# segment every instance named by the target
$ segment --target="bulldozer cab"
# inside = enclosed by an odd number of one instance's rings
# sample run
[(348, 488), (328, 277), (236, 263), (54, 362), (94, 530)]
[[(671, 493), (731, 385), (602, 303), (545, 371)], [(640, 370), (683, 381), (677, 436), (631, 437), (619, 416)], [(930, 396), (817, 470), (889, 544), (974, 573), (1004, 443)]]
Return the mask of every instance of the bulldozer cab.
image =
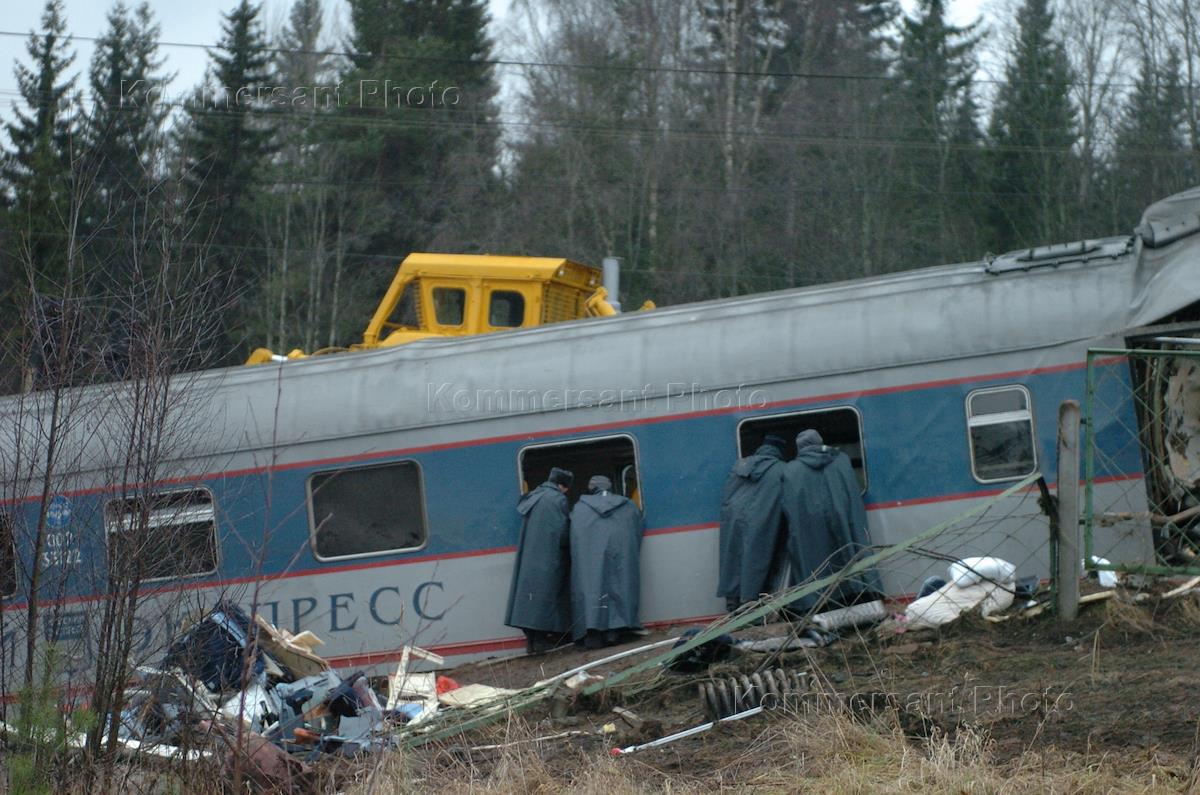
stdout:
[(365, 331), (359, 349), (391, 346), (433, 336), (465, 336), (539, 325), (588, 317), (588, 302), (601, 286), (601, 270), (564, 259), (417, 253), (406, 258)]
[[(394, 346), (426, 338), (466, 336), (614, 314), (617, 310), (607, 299), (602, 270), (561, 258), (415, 253), (405, 258), (363, 333), (362, 342), (349, 346), (349, 350), (365, 350)], [(283, 356), (261, 347), (252, 353), (246, 364), (304, 358), (309, 355), (297, 349)], [(320, 350), (317, 354), (348, 350), (339, 348)]]

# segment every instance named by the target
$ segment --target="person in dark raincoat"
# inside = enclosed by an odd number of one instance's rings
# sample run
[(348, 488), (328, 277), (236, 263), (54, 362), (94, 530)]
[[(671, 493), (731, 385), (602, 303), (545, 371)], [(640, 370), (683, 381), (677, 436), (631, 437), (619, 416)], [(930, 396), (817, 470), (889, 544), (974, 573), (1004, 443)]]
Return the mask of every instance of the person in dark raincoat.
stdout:
[(566, 494), (573, 480), (572, 472), (553, 467), (546, 482), (523, 495), (518, 502), (517, 511), (523, 518), (505, 620), (506, 625), (522, 629), (526, 634), (528, 652), (545, 651), (558, 646), (570, 630), (569, 565), (569, 504)]
[(725, 597), (727, 610), (732, 611), (745, 602), (754, 600), (769, 589), (769, 579), (779, 537), (782, 520), (782, 506), (781, 502), (786, 439), (769, 434), (753, 455), (742, 458), (734, 465), (724, 487), (720, 518), (720, 547), (718, 596)]
[(588, 493), (582, 496), (572, 510), (570, 531), (572, 634), (576, 642), (589, 648), (597, 648), (619, 642), (632, 630), (639, 629), (638, 616), (640, 592), (640, 548), (644, 526), (642, 514), (630, 499), (612, 492), (612, 483), (608, 477), (597, 475), (588, 480)]
[[(792, 583), (798, 583), (830, 575), (862, 557), (870, 543), (866, 512), (861, 493), (861, 487), (847, 455), (825, 444), (817, 431), (808, 428), (796, 437), (797, 455), (784, 466), (782, 502), (787, 525), (787, 551), (792, 570)], [(829, 608), (856, 602), (862, 595), (880, 593), (878, 574), (871, 570), (843, 582), (829, 595)], [(792, 609), (807, 610), (821, 599), (822, 594), (814, 593), (792, 604)]]

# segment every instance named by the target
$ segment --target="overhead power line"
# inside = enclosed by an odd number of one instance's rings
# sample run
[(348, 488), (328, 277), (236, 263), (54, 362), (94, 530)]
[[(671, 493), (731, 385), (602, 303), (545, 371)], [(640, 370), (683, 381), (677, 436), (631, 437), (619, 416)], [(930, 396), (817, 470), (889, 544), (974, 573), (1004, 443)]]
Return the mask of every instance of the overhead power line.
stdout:
[[(696, 66), (617, 64), (594, 64), (493, 58), (469, 59), (388, 53), (388, 60), (448, 65), (529, 69), (533, 68), (631, 73), (639, 72), (727, 77), (731, 76), (761, 79), (826, 80), (876, 82), (894, 82), (906, 79), (894, 74), (864, 74), (777, 70), (726, 69)], [(370, 54), (339, 50), (316, 50), (263, 47), (267, 53), (348, 58), (359, 58)], [(1135, 88), (1137, 84), (1132, 82), (1098, 81), (1017, 81), (1029, 85), (1057, 85), (1075, 87)], [(208, 50), (218, 49), (218, 45), (159, 40), (153, 43), (162, 47)], [(101, 41), (101, 37), (72, 35), (59, 37), (65, 40), (95, 44)], [(1002, 85), (1012, 82), (1005, 79), (976, 77), (973, 82), (988, 85)], [(31, 34), (0, 29), (0, 37), (28, 38)], [(930, 82), (938, 79), (929, 77)]]

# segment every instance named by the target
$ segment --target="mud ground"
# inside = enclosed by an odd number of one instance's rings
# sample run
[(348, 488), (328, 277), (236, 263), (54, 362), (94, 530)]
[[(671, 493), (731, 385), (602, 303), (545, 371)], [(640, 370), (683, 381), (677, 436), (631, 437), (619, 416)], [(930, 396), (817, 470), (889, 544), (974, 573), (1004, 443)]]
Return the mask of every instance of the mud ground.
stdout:
[[(953, 734), (967, 726), (988, 739), (997, 762), (1049, 751), (1145, 764), (1189, 765), (1200, 750), (1200, 604), (1191, 597), (1169, 601), (1154, 599), (1138, 604), (1115, 601), (1086, 606), (1077, 621), (1065, 626), (1049, 615), (995, 624), (972, 615), (938, 631), (881, 635), (874, 632), (847, 636), (830, 647), (778, 655), (742, 653), (699, 674), (657, 672), (641, 676), (611, 691), (565, 704), (540, 706), (522, 714), (518, 732), (513, 724), (476, 730), (424, 753), (469, 765), (483, 773), (507, 752), (503, 749), (471, 750), (485, 744), (526, 742), (548, 768), (570, 777), (572, 769), (615, 748), (649, 740), (707, 721), (696, 689), (699, 683), (729, 674), (777, 667), (810, 673), (824, 705), (837, 703), (861, 719), (900, 731), (910, 743)], [(676, 781), (737, 783), (740, 764), (753, 754), (772, 752), (761, 742), (766, 726), (807, 719), (804, 704), (740, 722), (655, 750), (625, 758), (648, 775)], [(450, 673), (457, 680), (517, 688), (620, 650), (676, 635), (680, 627), (621, 646), (592, 652), (571, 648), (545, 654), (468, 664)], [(766, 637), (788, 633), (789, 625), (776, 624), (736, 633), (738, 637)], [(633, 711), (644, 723), (634, 728), (611, 711), (615, 705)], [(540, 743), (531, 739), (570, 730), (587, 734)], [(615, 671), (644, 657), (596, 669), (601, 673)], [(606, 724), (613, 724), (611, 734), (596, 733)]]

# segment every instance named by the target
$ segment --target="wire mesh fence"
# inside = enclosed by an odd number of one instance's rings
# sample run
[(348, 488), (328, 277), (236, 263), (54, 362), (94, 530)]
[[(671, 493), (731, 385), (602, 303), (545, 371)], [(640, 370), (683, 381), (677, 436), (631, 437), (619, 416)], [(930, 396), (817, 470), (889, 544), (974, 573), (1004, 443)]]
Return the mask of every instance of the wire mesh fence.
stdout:
[(1168, 349), (1093, 349), (1088, 353), (1085, 416), (1083, 520), (1085, 564), (1088, 568), (1142, 574), (1200, 574), (1200, 350)]

